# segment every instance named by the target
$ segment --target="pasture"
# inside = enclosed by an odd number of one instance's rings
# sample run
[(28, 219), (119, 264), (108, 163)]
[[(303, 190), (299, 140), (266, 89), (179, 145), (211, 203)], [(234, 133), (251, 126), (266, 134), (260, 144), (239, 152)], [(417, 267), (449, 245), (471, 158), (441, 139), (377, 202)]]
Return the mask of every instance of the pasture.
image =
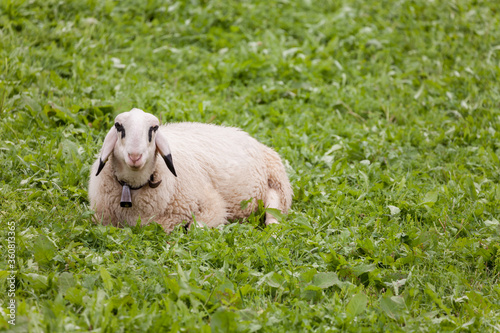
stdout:
[[(500, 2), (463, 0), (440, 1), (298, 0), (238, 1), (112, 0), (2, 0), (0, 4), (0, 286), (0, 329), (15, 332), (384, 332), (499, 332), (500, 322)], [(180, 226), (168, 235), (157, 225), (120, 228), (92, 224), (87, 192), (90, 167), (115, 116), (134, 107), (156, 114), (163, 122), (193, 121), (240, 127), (281, 154), (294, 190), (292, 210), (278, 225), (263, 226), (264, 209), (244, 220), (218, 229), (193, 228), (187, 232)], [(8, 306), (13, 299), (16, 307), (14, 320)]]

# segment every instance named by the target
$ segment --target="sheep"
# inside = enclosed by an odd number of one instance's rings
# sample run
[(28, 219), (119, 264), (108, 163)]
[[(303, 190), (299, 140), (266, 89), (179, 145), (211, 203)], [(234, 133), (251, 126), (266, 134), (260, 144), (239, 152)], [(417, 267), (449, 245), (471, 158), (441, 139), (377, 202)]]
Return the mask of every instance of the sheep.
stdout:
[[(199, 224), (214, 227), (226, 224), (235, 219), (243, 219), (258, 208), (258, 201), (262, 200), (264, 207), (277, 209), (286, 215), (291, 205), (293, 192), (280, 156), (271, 148), (259, 142), (247, 133), (237, 128), (190, 122), (170, 123), (162, 126), (156, 116), (135, 108), (116, 116), (114, 125), (105, 137), (99, 157), (92, 165), (88, 191), (90, 206), (94, 211), (94, 220), (105, 225), (121, 226), (125, 223), (134, 227), (139, 219), (142, 226), (155, 220), (168, 234), (177, 225), (184, 223), (187, 227), (194, 221)], [(266, 225), (279, 222), (269, 211), (265, 213)]]

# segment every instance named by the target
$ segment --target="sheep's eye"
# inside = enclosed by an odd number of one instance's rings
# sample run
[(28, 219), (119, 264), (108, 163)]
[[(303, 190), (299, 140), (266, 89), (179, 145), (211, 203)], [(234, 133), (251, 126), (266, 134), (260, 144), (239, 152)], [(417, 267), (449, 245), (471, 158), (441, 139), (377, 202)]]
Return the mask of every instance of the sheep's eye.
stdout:
[(116, 124), (115, 122), (115, 127), (118, 132), (121, 132), (121, 138), (123, 139), (125, 136), (125, 130), (123, 126), (117, 122)]
[(149, 131), (148, 135), (149, 133), (149, 142), (153, 141), (152, 140), (152, 135), (153, 131), (155, 132), (157, 131), (159, 127), (157, 126), (154, 126), (150, 127)]

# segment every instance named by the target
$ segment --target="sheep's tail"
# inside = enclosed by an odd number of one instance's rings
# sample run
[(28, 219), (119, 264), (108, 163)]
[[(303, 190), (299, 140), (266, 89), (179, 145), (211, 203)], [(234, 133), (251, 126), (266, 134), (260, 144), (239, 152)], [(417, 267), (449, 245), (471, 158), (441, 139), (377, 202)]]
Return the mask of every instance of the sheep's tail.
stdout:
[[(280, 207), (271, 207), (276, 205), (271, 205), (270, 207), (279, 209), (282, 213), (286, 214), (291, 206), (292, 201), (293, 191), (284, 166), (280, 157), (279, 154), (272, 149), (268, 147), (266, 147), (265, 151), (267, 163), (268, 175), (268, 185), (271, 192), (277, 193), (279, 204)], [(272, 201), (276, 201), (271, 199), (270, 199)]]

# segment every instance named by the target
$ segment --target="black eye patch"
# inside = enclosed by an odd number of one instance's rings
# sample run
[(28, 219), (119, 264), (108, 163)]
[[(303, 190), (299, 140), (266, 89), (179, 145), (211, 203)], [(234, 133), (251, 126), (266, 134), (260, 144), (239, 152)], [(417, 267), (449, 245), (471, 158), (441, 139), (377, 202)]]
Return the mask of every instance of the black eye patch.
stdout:
[(121, 132), (121, 138), (123, 139), (125, 136), (125, 130), (123, 126), (117, 122), (116, 121), (115, 126), (116, 130), (119, 132)]
[(148, 138), (149, 136), (149, 141), (150, 143), (152, 139), (152, 135), (153, 131), (155, 132), (157, 131), (159, 127), (157, 126), (153, 126), (151, 127), (150, 127), (148, 135), (149, 135)]

